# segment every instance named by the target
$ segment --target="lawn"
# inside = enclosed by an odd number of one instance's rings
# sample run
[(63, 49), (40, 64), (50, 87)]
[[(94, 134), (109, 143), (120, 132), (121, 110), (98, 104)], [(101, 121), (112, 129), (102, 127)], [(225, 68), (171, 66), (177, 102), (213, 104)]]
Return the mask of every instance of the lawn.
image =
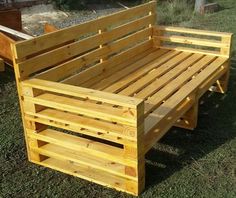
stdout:
[[(173, 128), (147, 155), (146, 172), (146, 190), (139, 196), (143, 198), (152, 197), (216, 197), (236, 197), (236, 104), (235, 100), (236, 96), (236, 56), (234, 56), (231, 67), (231, 74), (228, 93), (224, 95), (208, 92), (202, 99), (200, 107), (198, 127), (194, 131), (190, 131), (177, 128)], [(132, 196), (71, 176), (33, 164), (27, 161), (17, 95), (13, 71), (8, 69), (7, 72), (0, 74), (0, 178), (0, 197), (6, 198), (15, 197), (25, 198), (28, 197), (92, 197), (132, 197)], [(227, 31), (236, 33), (236, 0), (217, 0), (222, 8), (219, 12), (202, 16), (192, 15), (187, 18), (181, 18), (182, 23), (173, 17), (166, 22), (172, 24), (178, 23), (182, 26), (201, 28), (211, 30)], [(236, 38), (233, 44), (236, 50)], [(160, 4), (159, 10), (165, 6)]]

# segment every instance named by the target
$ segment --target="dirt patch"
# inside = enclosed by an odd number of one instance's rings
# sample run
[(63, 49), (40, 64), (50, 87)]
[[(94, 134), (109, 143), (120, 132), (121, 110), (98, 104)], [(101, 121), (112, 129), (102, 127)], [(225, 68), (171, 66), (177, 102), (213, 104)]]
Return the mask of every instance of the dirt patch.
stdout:
[(105, 4), (100, 4), (88, 6), (88, 8), (84, 10), (68, 11), (62, 11), (56, 8), (55, 7), (54, 5), (50, 4), (45, 5), (45, 4), (33, 6), (28, 8), (25, 8), (21, 10), (22, 14), (23, 28), (28, 32), (33, 35), (37, 36), (38, 35), (43, 34), (43, 27), (45, 23), (49, 23), (52, 24), (61, 29), (62, 28), (77, 24), (97, 18), (106, 15), (116, 12), (120, 10), (125, 9), (124, 8), (114, 3), (109, 3)]

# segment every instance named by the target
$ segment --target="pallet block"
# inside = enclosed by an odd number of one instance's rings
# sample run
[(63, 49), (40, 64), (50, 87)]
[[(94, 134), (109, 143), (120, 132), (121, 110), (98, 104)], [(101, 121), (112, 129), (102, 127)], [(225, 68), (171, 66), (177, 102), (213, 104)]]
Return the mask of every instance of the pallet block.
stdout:
[[(218, 81), (227, 81), (226, 75), (229, 70), (230, 49), (232, 34), (183, 28), (156, 26), (156, 1), (151, 2), (82, 24), (56, 31), (11, 45), (22, 117), (28, 157), (31, 162), (72, 175), (109, 187), (135, 195), (139, 195), (145, 189), (145, 155), (168, 131), (171, 127), (177, 124), (181, 127), (191, 129), (195, 128), (197, 123), (198, 103), (199, 99), (213, 85)], [(196, 45), (204, 49), (195, 49)], [(205, 47), (215, 48), (210, 50)]]

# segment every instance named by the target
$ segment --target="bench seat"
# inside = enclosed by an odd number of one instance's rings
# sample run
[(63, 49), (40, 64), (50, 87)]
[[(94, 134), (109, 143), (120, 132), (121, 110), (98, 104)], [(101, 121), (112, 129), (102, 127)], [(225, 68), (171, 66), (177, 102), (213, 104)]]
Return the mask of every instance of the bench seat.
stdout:
[[(152, 49), (148, 55), (132, 62), (133, 63), (107, 76), (104, 73), (80, 85), (80, 86), (101, 91), (109, 92), (121, 95), (130, 96), (144, 100), (145, 130), (145, 150), (148, 151), (157, 140), (161, 138), (170, 127), (163, 130), (163, 127), (168, 126), (172, 126), (174, 121), (176, 121), (188, 110), (193, 106), (195, 102), (194, 100), (198, 101), (202, 94), (214, 84), (216, 78), (218, 78), (226, 73), (228, 69), (227, 63), (228, 59), (224, 57), (220, 57), (212, 55), (208, 55), (200, 53), (193, 53), (182, 51), (159, 49)], [(152, 133), (162, 133), (153, 140)], [(181, 107), (181, 112), (177, 115), (176, 110)], [(151, 131), (155, 128), (155, 132)]]

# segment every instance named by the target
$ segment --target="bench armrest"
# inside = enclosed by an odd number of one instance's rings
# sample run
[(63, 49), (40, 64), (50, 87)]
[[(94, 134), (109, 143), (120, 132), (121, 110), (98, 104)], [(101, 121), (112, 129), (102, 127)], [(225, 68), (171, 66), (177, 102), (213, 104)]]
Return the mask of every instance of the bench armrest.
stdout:
[(219, 56), (230, 57), (231, 53), (231, 49), (232, 39), (233, 34), (229, 33), (210, 31), (193, 29), (187, 28), (178, 27), (164, 26), (155, 26), (153, 32), (154, 44), (156, 47), (167, 48), (186, 51), (198, 52), (206, 54), (215, 55)]
[[(118, 143), (122, 143), (122, 141), (136, 141), (138, 137), (143, 131), (138, 130), (139, 126), (143, 124), (144, 120), (144, 104), (143, 100), (95, 90), (61, 83), (37, 79), (29, 79), (21, 82), (22, 91), (21, 96), (26, 105), (24, 109), (25, 116), (29, 119), (39, 119), (38, 123), (42, 122), (45, 124), (45, 118), (56, 127), (58, 122), (63, 122), (62, 126), (66, 126), (70, 127), (74, 130), (78, 130), (86, 135), (89, 135), (97, 137), (97, 133), (101, 133), (100, 137), (113, 137)], [(29, 104), (37, 107), (35, 111), (32, 111)]]

